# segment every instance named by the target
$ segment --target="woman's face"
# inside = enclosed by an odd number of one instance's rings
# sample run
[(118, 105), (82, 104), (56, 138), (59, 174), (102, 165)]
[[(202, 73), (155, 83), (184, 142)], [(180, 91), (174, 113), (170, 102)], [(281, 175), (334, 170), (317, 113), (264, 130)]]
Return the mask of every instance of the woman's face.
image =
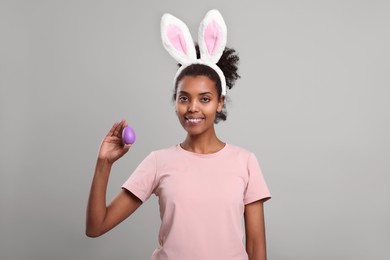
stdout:
[(191, 135), (198, 135), (212, 131), (214, 132), (214, 122), (216, 115), (216, 111), (221, 112), (223, 105), (223, 98), (219, 98), (216, 88), (215, 83), (206, 76), (184, 76), (178, 84), (175, 103), (176, 105), (176, 112), (180, 122), (184, 129)]

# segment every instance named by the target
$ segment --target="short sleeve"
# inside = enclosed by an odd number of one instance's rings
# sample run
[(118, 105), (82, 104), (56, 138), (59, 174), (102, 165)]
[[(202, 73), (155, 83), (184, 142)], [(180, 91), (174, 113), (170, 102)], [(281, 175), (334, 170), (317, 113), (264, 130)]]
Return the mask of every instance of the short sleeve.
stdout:
[(265, 199), (266, 200), (270, 199), (271, 197), (268, 187), (266, 183), (259, 164), (253, 152), (249, 157), (248, 162), (248, 181), (246, 189), (244, 196), (244, 203), (245, 205), (256, 201)]
[(154, 190), (157, 184), (157, 171), (155, 154), (152, 152), (144, 159), (121, 187), (131, 192), (143, 202), (144, 202), (150, 197)]

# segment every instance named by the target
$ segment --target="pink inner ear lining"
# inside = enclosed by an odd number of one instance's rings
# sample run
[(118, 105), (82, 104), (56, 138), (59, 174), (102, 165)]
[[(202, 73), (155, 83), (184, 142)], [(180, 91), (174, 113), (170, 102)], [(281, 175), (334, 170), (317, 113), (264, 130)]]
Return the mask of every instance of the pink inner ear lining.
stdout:
[(222, 33), (221, 29), (218, 24), (218, 23), (213, 20), (213, 21), (208, 24), (205, 30), (204, 34), (204, 38), (209, 54), (210, 55), (214, 55), (214, 54), (217, 50), (220, 43), (222, 37)]
[(166, 33), (168, 38), (174, 47), (176, 49), (181, 52), (185, 54), (187, 54), (187, 49), (186, 44), (183, 33), (181, 29), (175, 25), (169, 25), (167, 28)]

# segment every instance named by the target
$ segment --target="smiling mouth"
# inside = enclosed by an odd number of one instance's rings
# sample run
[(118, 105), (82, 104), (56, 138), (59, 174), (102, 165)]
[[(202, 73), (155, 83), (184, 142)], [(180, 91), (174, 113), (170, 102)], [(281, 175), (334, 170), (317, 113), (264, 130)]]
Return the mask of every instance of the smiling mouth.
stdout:
[(185, 117), (186, 121), (192, 124), (196, 124), (201, 122), (203, 119), (204, 118), (191, 118)]

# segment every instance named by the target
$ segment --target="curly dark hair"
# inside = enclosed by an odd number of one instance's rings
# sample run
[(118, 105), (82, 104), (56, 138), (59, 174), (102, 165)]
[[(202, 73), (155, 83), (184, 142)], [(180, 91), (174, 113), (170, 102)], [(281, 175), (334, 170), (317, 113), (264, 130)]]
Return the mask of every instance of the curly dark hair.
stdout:
[[(239, 57), (234, 49), (226, 47), (223, 52), (221, 57), (217, 64), (217, 65), (222, 71), (225, 77), (226, 81), (226, 88), (231, 89), (234, 85), (236, 81), (240, 76), (238, 73), (238, 69)], [(176, 80), (174, 88), (173, 101), (177, 100), (176, 99), (176, 95), (179, 82), (186, 76), (206, 76), (215, 83), (218, 95), (220, 99), (222, 91), (220, 78), (215, 70), (208, 66), (203, 64), (192, 64), (182, 70), (178, 76)], [(214, 123), (217, 123), (221, 121), (225, 121), (227, 117), (226, 104), (225, 101), (221, 112), (217, 112), (216, 117)], [(196, 44), (196, 48), (197, 58), (200, 59), (200, 53), (198, 44)], [(177, 65), (181, 68), (181, 63)]]

